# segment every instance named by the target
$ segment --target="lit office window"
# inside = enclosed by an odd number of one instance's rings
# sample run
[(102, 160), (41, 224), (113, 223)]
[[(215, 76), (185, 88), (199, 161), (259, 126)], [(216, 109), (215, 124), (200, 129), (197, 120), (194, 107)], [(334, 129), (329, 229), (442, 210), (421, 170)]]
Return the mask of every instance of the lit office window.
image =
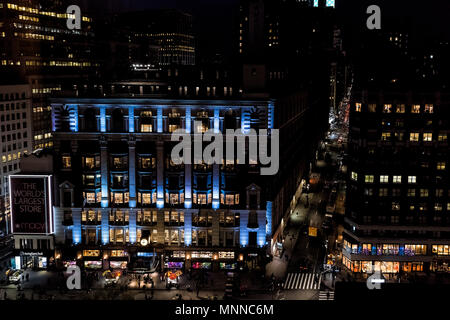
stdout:
[(426, 112), (424, 113), (433, 113), (434, 108), (432, 104), (426, 104), (425, 107), (424, 111)]
[(412, 184), (416, 183), (416, 176), (408, 176), (408, 183)]
[(405, 105), (403, 104), (399, 104), (398, 106), (397, 104), (396, 111), (398, 113), (405, 113)]
[(391, 113), (392, 111), (392, 104), (385, 104), (383, 110), (384, 113)]
[(356, 172), (352, 172), (351, 174), (351, 178), (353, 181), (357, 181), (358, 177), (358, 174)]
[(432, 133), (424, 133), (423, 136), (423, 141), (429, 142), (432, 141)]
[(412, 105), (411, 112), (412, 113), (416, 113), (416, 114), (420, 113), (420, 105)]
[(446, 163), (444, 162), (438, 162), (437, 165), (437, 169), (440, 170), (445, 170), (446, 166)]
[(68, 169), (71, 168), (71, 157), (69, 156), (63, 156), (62, 159), (62, 165), (64, 169)]
[(410, 133), (410, 141), (417, 142), (419, 141), (419, 133), (415, 132), (414, 133)]
[(401, 183), (402, 177), (400, 176), (393, 176), (393, 183)]
[(357, 112), (361, 112), (362, 106), (362, 104), (360, 103), (356, 103), (355, 106), (355, 111)]
[(380, 178), (380, 183), (388, 183), (389, 181), (389, 176), (387, 175), (381, 175)]
[(141, 130), (139, 131), (144, 132), (152, 132), (152, 125), (150, 124), (141, 124)]
[(372, 175), (366, 175), (365, 178), (365, 183), (373, 183), (374, 181), (374, 176)]

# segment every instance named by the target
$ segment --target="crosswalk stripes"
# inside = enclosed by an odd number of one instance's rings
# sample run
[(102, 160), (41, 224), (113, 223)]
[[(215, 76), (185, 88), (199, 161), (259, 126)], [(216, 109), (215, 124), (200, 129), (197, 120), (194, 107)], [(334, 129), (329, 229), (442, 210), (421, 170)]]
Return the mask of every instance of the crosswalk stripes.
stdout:
[(320, 290), (321, 278), (323, 276), (319, 273), (289, 273), (283, 285), (283, 289), (294, 290)]
[(334, 300), (334, 291), (320, 291), (319, 294), (319, 301), (322, 300)]

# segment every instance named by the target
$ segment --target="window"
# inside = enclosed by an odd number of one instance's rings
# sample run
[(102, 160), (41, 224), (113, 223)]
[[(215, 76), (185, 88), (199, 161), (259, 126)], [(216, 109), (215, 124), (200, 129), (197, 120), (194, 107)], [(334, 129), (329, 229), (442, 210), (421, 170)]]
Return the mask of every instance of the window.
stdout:
[(381, 140), (384, 141), (390, 141), (391, 139), (391, 134), (392, 136), (391, 132), (383, 132), (382, 135)]
[(415, 113), (416, 114), (420, 113), (420, 105), (412, 105), (411, 109), (411, 113)]
[(408, 176), (408, 183), (413, 184), (415, 184), (417, 180), (416, 181), (416, 176)]
[(361, 112), (361, 110), (362, 104), (360, 103), (356, 103), (355, 106), (355, 111), (357, 112)]
[(429, 190), (427, 189), (420, 189), (420, 197), (428, 197), (429, 193)]
[(376, 112), (376, 104), (369, 104), (368, 107), (369, 112), (373, 112), (372, 113)]
[(391, 113), (392, 111), (392, 104), (385, 104), (383, 110), (384, 113)]
[(388, 183), (389, 181), (389, 176), (387, 175), (381, 175), (380, 178), (380, 183)]
[(408, 189), (408, 192), (407, 193), (408, 197), (415, 197), (416, 194), (416, 190), (414, 189)]
[(374, 176), (372, 175), (366, 175), (365, 178), (365, 183), (373, 183), (374, 181)]
[(388, 196), (388, 189), (386, 188), (380, 188), (379, 191), (379, 196), (381, 197)]
[(433, 113), (433, 110), (434, 108), (432, 104), (425, 104), (425, 110), (424, 108), (425, 113)]
[(432, 253), (435, 254), (439, 255), (443, 255), (447, 256), (450, 255), (450, 245), (433, 245), (432, 248)]
[(445, 170), (446, 164), (445, 162), (438, 162), (437, 165), (437, 170)]
[(439, 134), (438, 137), (438, 141), (441, 142), (446, 142), (447, 140), (447, 134)]
[(405, 105), (403, 104), (398, 104), (396, 108), (396, 113), (405, 113)]
[(62, 159), (62, 167), (65, 169), (67, 169), (71, 168), (71, 157), (69, 156), (63, 156)]
[(401, 183), (402, 177), (400, 176), (393, 176), (393, 183)]
[(357, 181), (358, 177), (358, 174), (356, 172), (352, 172), (351, 174), (351, 178), (353, 181)]
[(141, 130), (139, 131), (144, 132), (152, 132), (152, 125), (150, 124), (141, 124)]
[(415, 132), (414, 133), (410, 133), (410, 141), (417, 142), (419, 141), (419, 133)]
[(432, 141), (432, 133), (424, 133), (423, 136), (423, 141), (427, 141), (428, 142)]
[(392, 209), (393, 211), (397, 211), (400, 210), (400, 206), (399, 202), (392, 202)]

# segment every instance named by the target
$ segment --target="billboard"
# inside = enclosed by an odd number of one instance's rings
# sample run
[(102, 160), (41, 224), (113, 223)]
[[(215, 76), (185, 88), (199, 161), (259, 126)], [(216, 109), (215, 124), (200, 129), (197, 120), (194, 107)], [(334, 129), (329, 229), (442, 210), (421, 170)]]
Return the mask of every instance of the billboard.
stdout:
[(9, 190), (11, 213), (11, 233), (22, 234), (49, 234), (54, 232), (52, 207), (51, 198), (51, 176), (45, 175), (11, 175), (9, 178)]

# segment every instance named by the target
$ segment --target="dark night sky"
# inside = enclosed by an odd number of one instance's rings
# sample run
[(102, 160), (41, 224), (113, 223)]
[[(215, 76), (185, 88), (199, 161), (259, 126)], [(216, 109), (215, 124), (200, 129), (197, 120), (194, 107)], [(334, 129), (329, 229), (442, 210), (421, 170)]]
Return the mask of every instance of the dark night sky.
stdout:
[[(238, 11), (239, 0), (79, 0), (88, 2), (90, 6), (94, 4), (97, 13), (109, 14), (114, 7), (113, 11), (124, 11), (161, 8), (176, 8), (193, 14), (195, 29), (201, 47), (214, 51), (221, 51), (227, 53), (231, 48), (230, 44), (232, 40), (233, 30), (238, 22), (234, 20)], [(338, 11), (342, 21), (351, 25), (353, 30), (364, 27), (367, 18), (366, 9), (368, 5), (376, 4), (381, 7), (382, 18), (393, 18), (400, 21), (409, 20), (415, 27), (417, 31), (431, 34), (444, 36), (450, 39), (450, 0), (444, 0), (340, 0), (336, 0)]]

